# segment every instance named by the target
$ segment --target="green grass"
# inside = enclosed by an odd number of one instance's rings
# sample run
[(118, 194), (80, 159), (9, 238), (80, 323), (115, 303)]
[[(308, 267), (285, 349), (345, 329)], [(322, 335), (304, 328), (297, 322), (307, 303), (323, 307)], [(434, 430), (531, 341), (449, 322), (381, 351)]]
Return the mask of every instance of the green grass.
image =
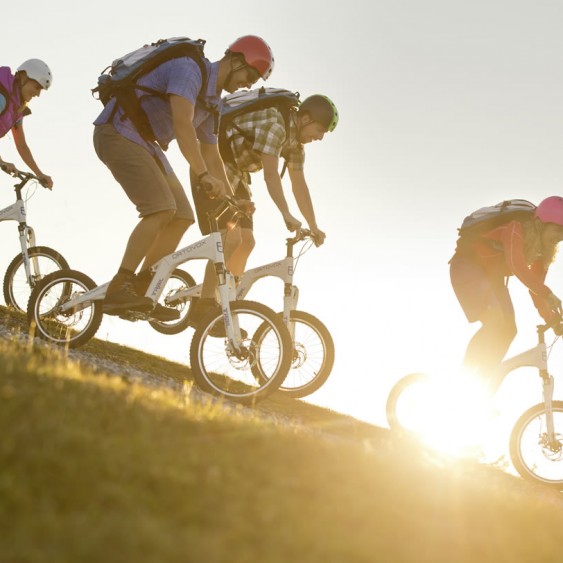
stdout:
[[(397, 439), (387, 431), (302, 402), (274, 396), (252, 409), (237, 407), (225, 409), (221, 402), (194, 400), (188, 388), (181, 392), (133, 384), (127, 378), (111, 377), (68, 359), (63, 351), (0, 338), (0, 559), (1, 563), (226, 562), (324, 562), (551, 562), (560, 561), (560, 531), (563, 524), (560, 494), (510, 476), (494, 468), (436, 458), (414, 444)], [(186, 367), (108, 343), (92, 341), (85, 350), (181, 381), (187, 374)], [(0, 323), (21, 331), (21, 317), (0, 308)]]

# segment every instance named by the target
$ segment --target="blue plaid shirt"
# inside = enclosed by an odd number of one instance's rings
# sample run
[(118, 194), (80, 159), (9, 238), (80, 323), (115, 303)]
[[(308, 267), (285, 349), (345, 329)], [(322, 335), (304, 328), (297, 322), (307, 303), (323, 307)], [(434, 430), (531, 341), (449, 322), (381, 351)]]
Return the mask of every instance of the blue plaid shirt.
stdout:
[[(201, 71), (197, 63), (189, 57), (182, 57), (165, 62), (139, 80), (138, 84), (155, 90), (164, 94), (172, 94), (180, 96), (194, 104), (195, 109), (193, 123), (198, 139), (204, 144), (217, 144), (217, 136), (215, 132), (215, 118), (198, 99), (202, 83)], [(170, 105), (168, 101), (155, 96), (146, 95), (141, 98), (141, 103), (159, 143), (167, 144), (175, 138)], [(140, 145), (162, 162), (167, 173), (171, 173), (172, 169), (161, 148), (155, 143), (148, 142), (141, 137), (130, 120), (123, 117), (123, 111), (118, 106), (112, 122), (116, 130), (126, 138)], [(216, 95), (216, 87), (219, 62), (212, 63), (204, 59), (208, 74), (207, 90), (202, 92), (205, 104), (217, 106), (220, 104), (220, 95)], [(93, 123), (99, 125), (108, 123), (116, 101), (112, 99)]]

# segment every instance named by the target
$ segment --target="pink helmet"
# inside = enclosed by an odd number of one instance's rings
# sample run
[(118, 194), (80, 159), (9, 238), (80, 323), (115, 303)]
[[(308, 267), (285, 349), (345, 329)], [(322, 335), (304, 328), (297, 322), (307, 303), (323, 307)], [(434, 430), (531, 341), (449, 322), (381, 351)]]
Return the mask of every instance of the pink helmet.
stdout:
[(543, 223), (552, 223), (563, 226), (563, 197), (557, 196), (552, 196), (543, 200), (536, 208), (534, 216), (539, 219)]
[(232, 52), (242, 54), (245, 60), (246, 64), (256, 69), (264, 81), (271, 75), (274, 67), (274, 58), (270, 47), (262, 38), (252, 35), (247, 35), (239, 38), (229, 45), (227, 52)]

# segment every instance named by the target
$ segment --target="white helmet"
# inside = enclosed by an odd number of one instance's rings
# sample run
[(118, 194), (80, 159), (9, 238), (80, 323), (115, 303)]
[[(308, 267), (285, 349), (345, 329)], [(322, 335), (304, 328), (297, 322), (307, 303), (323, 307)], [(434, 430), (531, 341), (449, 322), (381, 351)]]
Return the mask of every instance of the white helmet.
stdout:
[(22, 63), (17, 69), (17, 71), (25, 71), (29, 79), (35, 80), (41, 85), (43, 89), (47, 90), (52, 83), (52, 74), (46, 63), (39, 59), (29, 59)]

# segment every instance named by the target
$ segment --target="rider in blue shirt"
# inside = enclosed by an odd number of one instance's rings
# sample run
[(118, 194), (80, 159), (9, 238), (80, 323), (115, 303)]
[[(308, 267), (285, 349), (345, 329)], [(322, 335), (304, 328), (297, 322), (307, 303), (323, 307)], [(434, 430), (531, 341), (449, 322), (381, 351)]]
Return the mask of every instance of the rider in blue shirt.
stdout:
[[(163, 257), (175, 250), (185, 232), (194, 221), (194, 215), (184, 190), (161, 149), (174, 139), (191, 169), (210, 197), (216, 198), (232, 192), (218, 148), (214, 113), (210, 107), (219, 103), (222, 91), (232, 92), (243, 87), (249, 88), (260, 78), (266, 79), (273, 69), (273, 55), (265, 40), (255, 36), (243, 36), (230, 45), (222, 59), (213, 63), (203, 59), (207, 76), (206, 85), (198, 63), (191, 58), (185, 57), (166, 61), (138, 80), (137, 84), (158, 91), (158, 96), (138, 90), (141, 105), (156, 139), (148, 140), (142, 136), (136, 126), (111, 99), (95, 122), (94, 144), (97, 155), (104, 162), (136, 208), (141, 219), (131, 234), (119, 269), (109, 285), (104, 304), (104, 312), (118, 314), (128, 309), (148, 311), (153, 308), (153, 301), (142, 296), (151, 281), (150, 267)], [(177, 311), (157, 304), (151, 313), (151, 317), (166, 321), (179, 317)], [(134, 275), (140, 265), (139, 275)]]

